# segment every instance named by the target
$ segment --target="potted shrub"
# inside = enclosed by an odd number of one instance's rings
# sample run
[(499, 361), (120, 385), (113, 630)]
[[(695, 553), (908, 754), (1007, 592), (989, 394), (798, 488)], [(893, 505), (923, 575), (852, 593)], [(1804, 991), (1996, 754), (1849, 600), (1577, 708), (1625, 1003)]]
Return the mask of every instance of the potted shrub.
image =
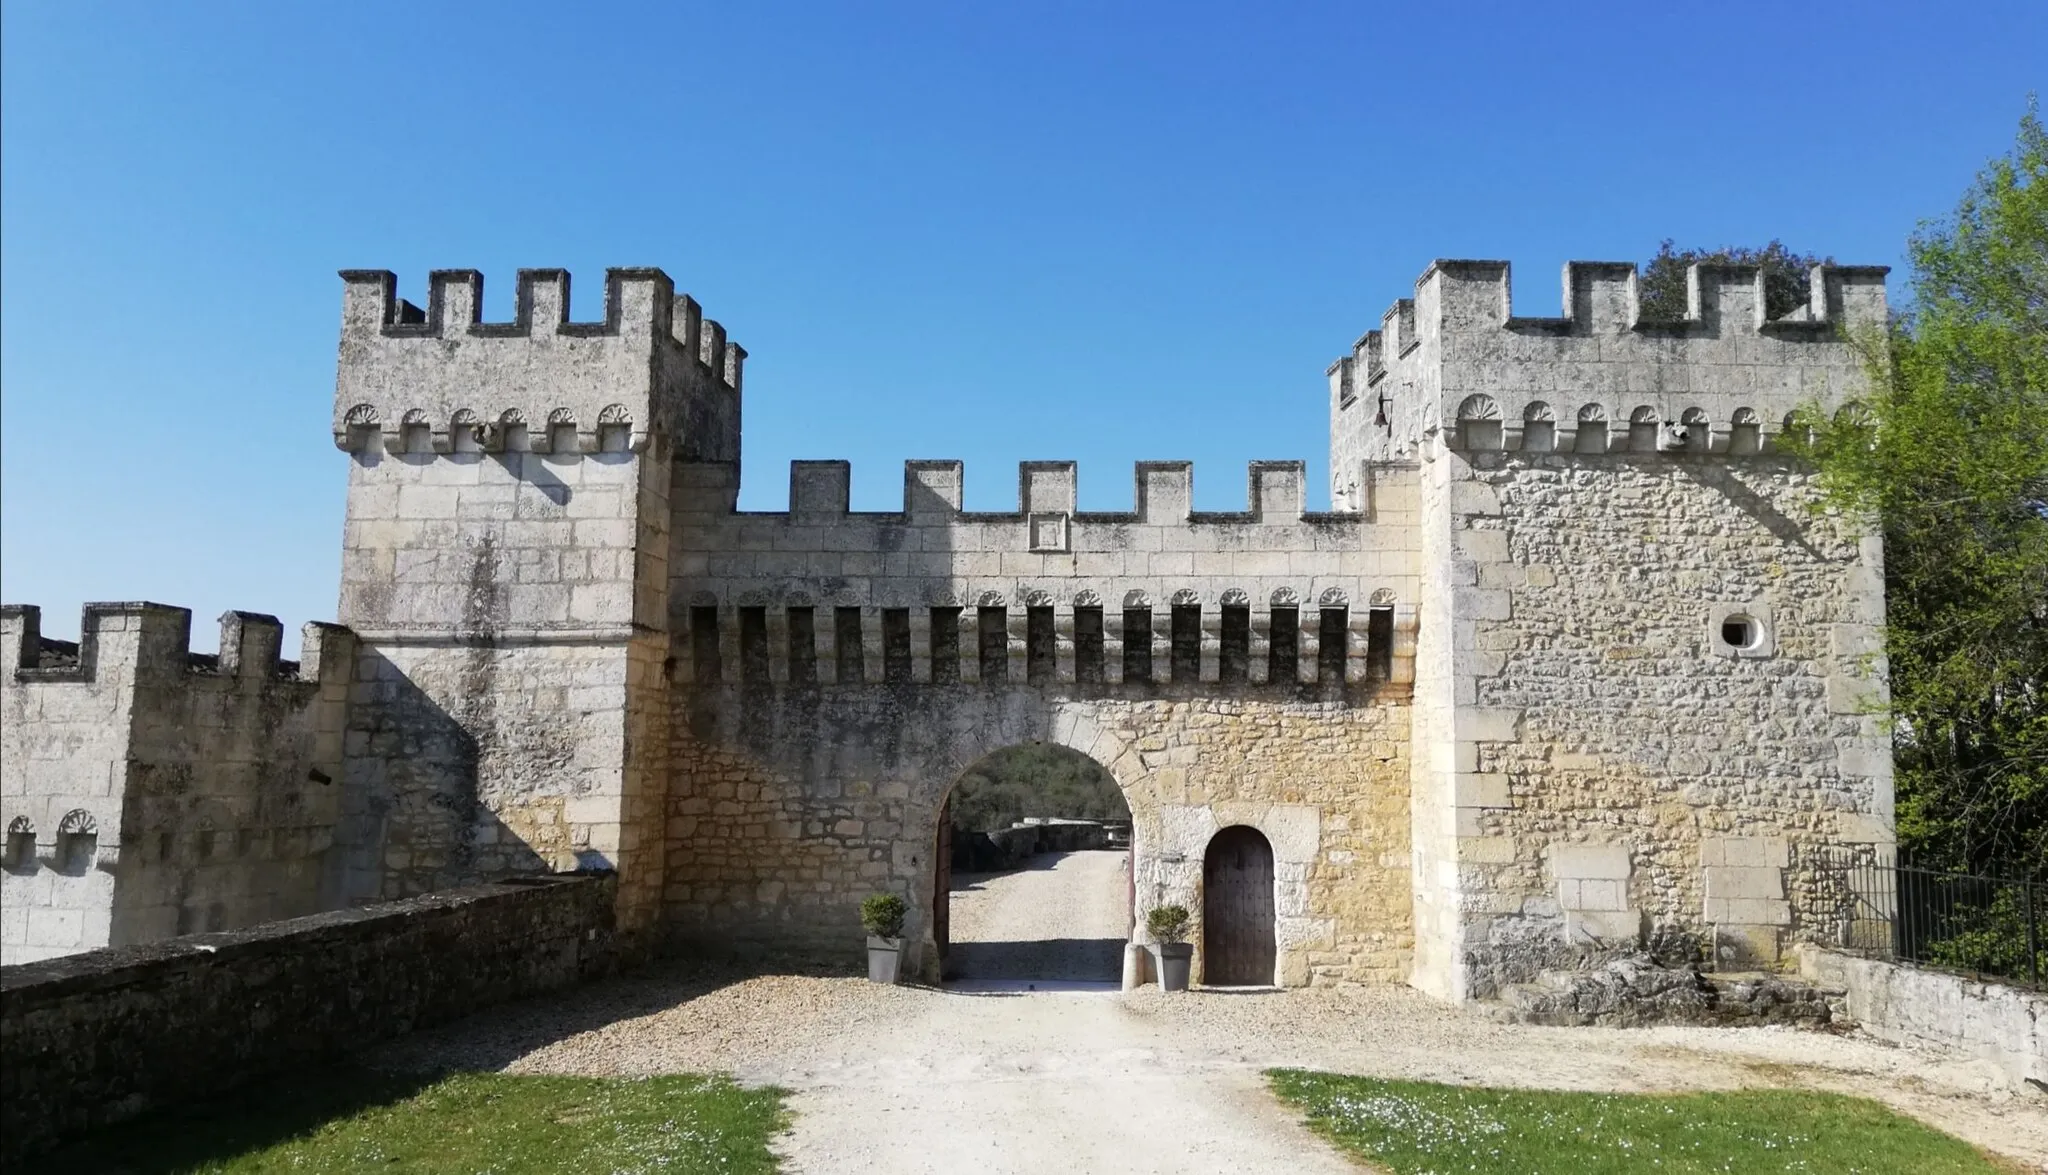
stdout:
[(908, 907), (902, 898), (894, 894), (878, 893), (863, 900), (860, 913), (862, 926), (868, 934), (867, 945), (870, 981), (892, 985), (897, 982), (900, 968), (903, 926)]
[(1187, 991), (1189, 984), (1192, 947), (1186, 940), (1191, 918), (1186, 908), (1179, 905), (1162, 905), (1148, 911), (1147, 928), (1158, 943), (1156, 952), (1161, 989), (1168, 991)]

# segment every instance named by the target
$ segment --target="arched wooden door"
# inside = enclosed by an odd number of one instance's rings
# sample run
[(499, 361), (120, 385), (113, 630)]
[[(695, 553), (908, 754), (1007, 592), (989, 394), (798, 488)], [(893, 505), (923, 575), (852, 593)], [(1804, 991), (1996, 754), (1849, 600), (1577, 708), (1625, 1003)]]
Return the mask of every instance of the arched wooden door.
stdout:
[(1203, 982), (1212, 986), (1273, 984), (1276, 960), (1273, 850), (1259, 830), (1246, 826), (1233, 826), (1219, 831), (1208, 844), (1204, 865), (1203, 940), (1204, 952)]

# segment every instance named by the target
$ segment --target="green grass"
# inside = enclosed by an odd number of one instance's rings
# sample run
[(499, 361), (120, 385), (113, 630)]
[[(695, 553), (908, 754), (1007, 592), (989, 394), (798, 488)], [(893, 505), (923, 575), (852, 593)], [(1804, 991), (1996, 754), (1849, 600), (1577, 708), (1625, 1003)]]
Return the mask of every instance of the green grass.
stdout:
[(750, 1175), (778, 1170), (767, 1143), (785, 1125), (782, 1090), (747, 1090), (724, 1078), (691, 1076), (613, 1079), (468, 1073), (412, 1078), (345, 1069), (307, 1079), (274, 1082), (214, 1102), (162, 1112), (112, 1129), (36, 1163), (43, 1171), (144, 1173), (351, 1172), (371, 1171), (513, 1175), (566, 1172)]
[(1312, 1129), (1392, 1175), (1637, 1175), (1642, 1172), (1834, 1175), (1988, 1175), (2010, 1169), (1994, 1163), (1966, 1144), (1864, 1099), (1806, 1091), (1777, 1089), (1667, 1095), (1634, 1095), (1498, 1089), (1346, 1076), (1277, 1068), (1267, 1074), (1279, 1096), (1304, 1111)]

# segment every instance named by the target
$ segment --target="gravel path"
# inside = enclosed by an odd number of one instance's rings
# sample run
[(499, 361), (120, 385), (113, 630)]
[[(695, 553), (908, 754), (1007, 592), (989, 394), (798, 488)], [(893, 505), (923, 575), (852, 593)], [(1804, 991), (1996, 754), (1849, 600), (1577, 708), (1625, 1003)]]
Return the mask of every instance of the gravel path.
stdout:
[(1265, 1092), (1258, 1071), (1273, 1064), (1467, 1083), (1620, 1091), (1799, 1086), (1871, 1096), (1940, 1128), (2048, 1169), (2048, 1100), (2015, 1098), (1983, 1065), (1884, 1045), (1866, 1038), (1782, 1029), (1561, 1029), (1499, 1024), (1480, 1014), (1443, 1007), (1403, 987), (1265, 993), (993, 994), (870, 985), (862, 979), (790, 975), (752, 976), (679, 968), (597, 984), (560, 997), (500, 1008), (382, 1049), (376, 1060), (391, 1066), (466, 1066), (522, 1072), (624, 1074), (719, 1070), (792, 1089), (795, 1124), (781, 1147), (795, 1172), (1181, 1172), (1352, 1171)]
[(1040, 854), (1024, 869), (1000, 873), (956, 873), (951, 896), (951, 951), (947, 959), (948, 976), (968, 980), (1018, 980), (1119, 981), (1128, 929), (1128, 853), (1122, 849)]

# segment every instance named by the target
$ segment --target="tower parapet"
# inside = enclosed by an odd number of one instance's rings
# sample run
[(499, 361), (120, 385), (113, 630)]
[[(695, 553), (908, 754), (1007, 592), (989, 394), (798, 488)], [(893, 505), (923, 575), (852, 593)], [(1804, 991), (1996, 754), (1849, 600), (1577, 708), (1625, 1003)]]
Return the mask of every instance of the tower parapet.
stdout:
[(0, 607), (0, 818), (23, 842), (0, 879), (9, 913), (0, 940), (7, 963), (315, 912), (333, 904), (332, 846), (340, 804), (342, 743), (354, 657), (354, 634), (338, 625), (307, 624), (299, 662), (279, 659), (282, 627), (274, 617), (242, 611), (223, 614), (217, 654), (192, 652), (188, 609), (141, 602), (86, 604), (78, 642), (45, 638), (36, 606)]
[(1863, 385), (1865, 360), (1853, 336), (1886, 322), (1885, 266), (1816, 266), (1809, 275), (1809, 300), (1781, 318), (1766, 317), (1763, 273), (1754, 265), (1695, 264), (1687, 272), (1687, 312), (1671, 321), (1643, 318), (1633, 263), (1572, 261), (1562, 267), (1562, 313), (1556, 317), (1518, 317), (1511, 306), (1509, 262), (1440, 259), (1418, 279), (1414, 301), (1403, 300), (1331, 367), (1333, 445), (1348, 458), (1419, 454), (1425, 446), (1584, 453), (1645, 452), (1751, 455), (1767, 452), (1791, 411), (1810, 401), (1838, 409)]
[(471, 269), (431, 272), (426, 309), (398, 297), (396, 276), (386, 270), (346, 270), (333, 431), (338, 448), (358, 452), (376, 435), (387, 453), (444, 453), (517, 450), (560, 453), (640, 452), (654, 433), (705, 459), (729, 459), (737, 454), (739, 399), (746, 353), (658, 268), (612, 268), (606, 273), (604, 317), (597, 321), (570, 321), (570, 274), (557, 268), (520, 270), (514, 321), (490, 324), (482, 320), (483, 275)]

